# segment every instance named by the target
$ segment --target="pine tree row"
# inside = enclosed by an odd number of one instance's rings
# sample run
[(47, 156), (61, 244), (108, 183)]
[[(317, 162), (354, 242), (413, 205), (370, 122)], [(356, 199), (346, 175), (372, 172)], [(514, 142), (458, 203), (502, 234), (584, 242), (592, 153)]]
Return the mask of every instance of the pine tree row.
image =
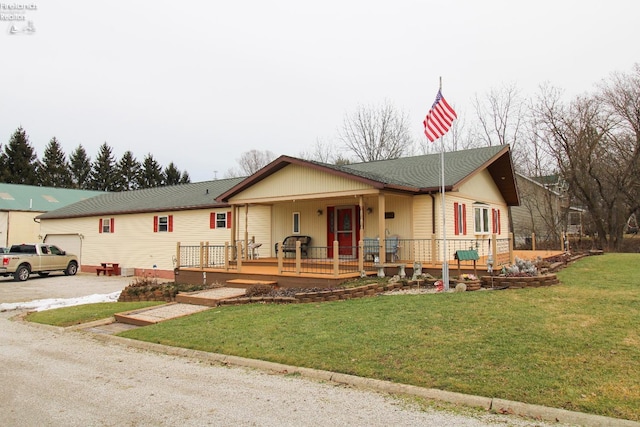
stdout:
[(112, 149), (106, 142), (101, 145), (93, 163), (81, 144), (67, 158), (55, 136), (46, 146), (42, 160), (38, 159), (34, 149), (31, 145), (24, 129), (20, 126), (13, 134), (8, 143), (0, 153), (0, 182), (53, 187), (109, 191), (123, 191), (179, 184), (190, 182), (189, 173), (179, 171), (173, 162), (163, 169), (150, 152), (140, 164), (131, 151), (126, 151), (117, 162), (113, 156)]

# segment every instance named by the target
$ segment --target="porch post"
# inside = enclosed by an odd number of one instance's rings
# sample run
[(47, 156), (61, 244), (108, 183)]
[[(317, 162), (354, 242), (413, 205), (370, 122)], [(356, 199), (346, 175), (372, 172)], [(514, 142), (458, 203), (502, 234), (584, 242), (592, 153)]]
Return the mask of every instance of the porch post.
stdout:
[(510, 263), (512, 266), (515, 262), (514, 251), (514, 236), (512, 232), (510, 232), (509, 235), (509, 255)]
[(199, 265), (202, 270), (203, 267), (203, 252), (204, 254), (203, 246), (203, 242), (200, 242), (199, 259)]
[(284, 241), (280, 241), (278, 247), (279, 245), (280, 250), (276, 253), (278, 265), (278, 273), (279, 275), (283, 273), (283, 265), (284, 251), (281, 249), (284, 247), (283, 242)]
[(177, 242), (176, 253), (176, 263), (175, 267), (178, 268), (180, 268), (181, 264), (180, 251), (180, 242)]
[(338, 241), (334, 240), (333, 243), (333, 262), (334, 276), (338, 277), (339, 273), (339, 267), (340, 269), (339, 260), (339, 245)]
[(379, 248), (379, 262), (384, 264), (386, 255), (385, 252), (385, 241), (386, 237), (385, 228), (385, 195), (382, 193), (378, 193), (378, 232), (379, 240), (378, 238)]
[(242, 265), (242, 242), (236, 242), (236, 263), (237, 271), (241, 273)]
[(224, 269), (228, 271), (230, 268), (229, 263), (230, 251), (230, 247), (229, 242), (225, 242), (224, 247)]
[(494, 258), (494, 265), (495, 265), (498, 258), (497, 255), (498, 255), (497, 250), (497, 236), (494, 232), (494, 234), (492, 234), (492, 243), (491, 241), (492, 250), (491, 248)]
[(244, 254), (244, 260), (249, 259), (249, 249), (248, 242), (249, 244), (248, 235), (248, 211), (249, 205), (245, 203), (245, 222), (244, 241), (244, 245), (245, 249)]
[(295, 250), (296, 262), (295, 260), (296, 268), (296, 274), (301, 274), (301, 244), (300, 240), (296, 240), (296, 246)]
[(437, 239), (436, 234), (432, 234), (431, 237), (431, 264), (434, 265), (436, 264), (438, 259), (437, 246)]
[(209, 243), (207, 240), (204, 245), (204, 267), (207, 268), (209, 267)]
[(237, 213), (238, 211), (236, 205), (232, 205), (232, 216), (231, 229), (230, 231), (231, 237), (230, 241), (232, 246), (236, 246), (236, 240), (237, 218)]

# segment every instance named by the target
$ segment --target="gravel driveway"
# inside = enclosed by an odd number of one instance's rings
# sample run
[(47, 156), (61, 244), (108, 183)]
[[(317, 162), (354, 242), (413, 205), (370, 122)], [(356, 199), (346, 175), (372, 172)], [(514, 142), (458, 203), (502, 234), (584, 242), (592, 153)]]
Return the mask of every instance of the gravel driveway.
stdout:
[[(10, 319), (17, 311), (0, 312), (0, 412), (3, 425), (92, 426), (205, 426), (316, 426), (337, 425), (360, 426), (478, 426), (501, 425), (524, 426), (545, 424), (504, 416), (484, 415), (477, 417), (441, 412), (423, 412), (387, 395), (290, 376), (272, 374), (248, 369), (215, 366), (192, 359), (139, 350), (108, 341), (98, 340), (94, 334), (33, 325)], [(0, 302), (12, 302), (31, 294), (33, 298), (76, 297), (87, 293), (107, 293), (121, 289), (130, 281), (126, 278), (99, 278), (87, 275), (73, 277), (34, 278), (26, 282), (0, 282)]]

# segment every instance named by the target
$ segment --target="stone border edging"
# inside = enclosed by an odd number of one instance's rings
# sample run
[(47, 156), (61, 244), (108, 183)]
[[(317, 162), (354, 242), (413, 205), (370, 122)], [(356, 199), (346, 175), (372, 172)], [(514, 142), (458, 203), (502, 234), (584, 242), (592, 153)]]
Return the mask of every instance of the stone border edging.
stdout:
[(96, 340), (107, 342), (111, 341), (128, 347), (175, 356), (194, 358), (204, 362), (214, 362), (219, 364), (250, 368), (282, 374), (298, 374), (306, 378), (349, 385), (363, 389), (368, 389), (379, 392), (411, 395), (456, 404), (481, 408), (501, 414), (517, 415), (533, 419), (592, 427), (640, 427), (640, 423), (635, 421), (620, 419), (513, 401), (497, 398), (492, 398), (396, 383), (334, 372), (294, 366), (260, 360), (168, 346), (160, 344), (141, 341), (110, 335), (94, 334)]

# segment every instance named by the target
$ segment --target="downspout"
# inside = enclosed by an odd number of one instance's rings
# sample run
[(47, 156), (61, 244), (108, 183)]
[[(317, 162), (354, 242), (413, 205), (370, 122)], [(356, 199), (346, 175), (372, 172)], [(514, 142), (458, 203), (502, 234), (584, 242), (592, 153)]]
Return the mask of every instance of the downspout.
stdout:
[(429, 194), (432, 200), (432, 235), (435, 235), (436, 231), (436, 216), (435, 197), (432, 191)]

